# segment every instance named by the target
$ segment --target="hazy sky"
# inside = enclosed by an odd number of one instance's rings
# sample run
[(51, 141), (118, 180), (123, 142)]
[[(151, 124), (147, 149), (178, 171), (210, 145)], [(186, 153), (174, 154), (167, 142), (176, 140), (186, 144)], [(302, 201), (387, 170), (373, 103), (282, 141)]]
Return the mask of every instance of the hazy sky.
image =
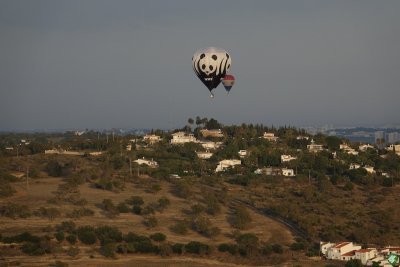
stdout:
[[(136, 128), (168, 128), (183, 127), (189, 117), (201, 116), (216, 119), (226, 125), (245, 123), (262, 123), (266, 125), (378, 125), (400, 123), (400, 0), (377, 1), (373, 0), (313, 1), (291, 0), (261, 1), (188, 1), (147, 1), (54, 0), (42, 1), (0, 0), (0, 130), (131, 127)], [(191, 67), (191, 57), (195, 51), (210, 46), (222, 47), (232, 55), (232, 73), (236, 78), (236, 83), (228, 96), (221, 84), (215, 91), (215, 98), (210, 100), (208, 90), (195, 75)]]

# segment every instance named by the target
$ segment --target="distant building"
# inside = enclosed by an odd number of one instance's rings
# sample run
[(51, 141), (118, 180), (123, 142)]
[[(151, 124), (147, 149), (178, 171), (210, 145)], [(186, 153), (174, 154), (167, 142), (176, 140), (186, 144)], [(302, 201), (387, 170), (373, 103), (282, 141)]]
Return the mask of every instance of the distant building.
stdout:
[(258, 169), (253, 172), (256, 174), (264, 174), (270, 176), (282, 176), (291, 177), (295, 176), (294, 170), (293, 169), (274, 167), (265, 167), (267, 168)]
[(349, 169), (351, 170), (356, 169), (358, 169), (362, 166), (360, 164), (356, 163), (351, 163)]
[(146, 134), (143, 138), (144, 141), (150, 144), (153, 144), (158, 142), (161, 141), (161, 137), (157, 135), (151, 134)]
[(309, 140), (310, 137), (301, 135), (300, 135), (296, 137), (296, 140)]
[(223, 160), (219, 162), (217, 167), (215, 171), (215, 172), (219, 172), (224, 171), (229, 168), (231, 168), (237, 165), (241, 165), (241, 160), (233, 159), (226, 159), (228, 160)]
[(289, 161), (294, 160), (298, 158), (290, 155), (281, 155), (281, 160), (282, 164), (284, 162), (291, 162)]
[(212, 157), (213, 153), (206, 151), (208, 152), (196, 152), (197, 156), (202, 159), (208, 159)]
[(355, 251), (361, 249), (361, 245), (356, 245), (351, 242), (340, 242), (342, 243), (338, 243), (326, 249), (326, 256), (328, 259), (335, 260), (343, 260), (347, 261), (355, 258)]
[(244, 157), (248, 156), (249, 152), (248, 154), (247, 150), (239, 150), (239, 152), (238, 153), (240, 158), (244, 158)]
[(363, 168), (370, 174), (375, 174), (376, 172), (374, 169), (374, 167), (367, 165), (363, 166)]
[(294, 170), (293, 169), (283, 168), (281, 170), (283, 176), (291, 177), (295, 176)]
[(265, 139), (269, 141), (276, 142), (278, 139), (279, 138), (275, 136), (274, 133), (266, 132), (264, 132), (263, 137)]
[(208, 149), (218, 149), (222, 144), (222, 142), (218, 142), (206, 141), (201, 141), (200, 143), (203, 148)]
[(396, 145), (390, 144), (392, 145), (389, 145), (386, 149), (386, 150), (391, 151), (395, 153), (399, 156), (400, 156), (400, 144)]
[(201, 131), (200, 129), (200, 133), (201, 133), (203, 137), (222, 137), (224, 136), (221, 130), (222, 129), (214, 129), (210, 130), (206, 129), (202, 129)]
[(391, 133), (387, 133), (387, 143), (392, 144), (396, 143), (396, 142), (400, 141), (400, 134), (397, 132), (389, 132)]
[(170, 141), (171, 144), (182, 144), (190, 142), (197, 142), (197, 141), (193, 134), (187, 134), (183, 132), (179, 132), (172, 134), (172, 138)]
[(319, 152), (324, 150), (323, 145), (317, 144), (315, 144), (315, 142), (312, 138), (311, 143), (310, 145), (307, 145), (307, 150), (308, 148), (309, 152), (313, 152), (314, 153)]
[(158, 167), (158, 163), (152, 159), (151, 160), (147, 160), (143, 157), (142, 159), (138, 159), (133, 162), (137, 163), (139, 165), (146, 165), (152, 168), (156, 168)]
[(360, 145), (359, 148), (360, 151), (363, 152), (367, 151), (369, 149), (374, 149), (374, 146), (369, 144), (362, 144), (364, 145)]
[(340, 149), (344, 151), (348, 154), (354, 155), (358, 155), (359, 154), (358, 151), (357, 151), (349, 146), (348, 144), (340, 144)]
[(130, 144), (129, 143), (126, 147), (126, 151), (131, 151), (132, 149), (132, 145)]

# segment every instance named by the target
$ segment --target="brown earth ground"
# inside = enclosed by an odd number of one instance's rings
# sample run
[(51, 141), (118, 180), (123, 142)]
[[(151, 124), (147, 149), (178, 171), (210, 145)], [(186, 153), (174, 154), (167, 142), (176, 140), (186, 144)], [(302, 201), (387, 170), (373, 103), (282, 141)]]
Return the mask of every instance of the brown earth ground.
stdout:
[[(167, 241), (185, 243), (192, 241), (198, 241), (216, 246), (222, 242), (233, 243), (232, 232), (234, 230), (227, 220), (229, 216), (229, 207), (222, 207), (222, 212), (214, 216), (209, 216), (212, 225), (221, 228), (221, 234), (212, 239), (203, 236), (193, 231), (185, 235), (180, 235), (171, 231), (170, 227), (179, 219), (186, 218), (186, 213), (197, 200), (190, 201), (176, 197), (171, 192), (171, 184), (167, 182), (158, 182), (162, 189), (156, 193), (148, 193), (142, 185), (127, 183), (124, 189), (119, 193), (93, 188), (87, 183), (79, 187), (80, 195), (88, 201), (86, 207), (94, 211), (95, 215), (72, 220), (79, 226), (88, 225), (95, 226), (108, 225), (117, 227), (124, 233), (133, 232), (147, 236), (156, 232), (161, 232), (167, 235)], [(58, 260), (69, 263), (73, 266), (191, 266), (247, 266), (234, 264), (235, 260), (229, 259), (229, 263), (224, 261), (223, 255), (218, 259), (212, 259), (201, 257), (188, 257), (188, 255), (162, 258), (158, 256), (153, 256), (136, 254), (124, 256), (118, 254), (118, 259), (112, 260), (107, 259), (97, 253), (95, 249), (78, 244), (80, 251), (79, 255), (74, 258), (64, 255), (53, 255), (34, 257), (19, 253), (3, 257), (0, 261), (9, 263), (14, 261), (26, 266), (43, 266)], [(66, 213), (76, 207), (68, 204), (62, 205), (49, 204), (47, 200), (53, 197), (58, 185), (64, 181), (60, 178), (47, 177), (40, 179), (30, 180), (28, 190), (25, 183), (15, 183), (17, 193), (12, 197), (0, 200), (0, 205), (11, 202), (27, 205), (32, 211), (42, 207), (57, 207), (63, 215), (53, 220), (32, 216), (25, 219), (15, 219), (0, 217), (0, 232), (3, 236), (16, 234), (26, 231), (36, 234), (43, 234), (43, 228), (52, 228), (64, 221), (71, 219), (66, 217)], [(143, 217), (132, 213), (121, 214), (111, 219), (104, 214), (99, 206), (103, 199), (111, 199), (115, 205), (130, 198), (132, 196), (141, 196), (146, 204), (157, 201), (161, 197), (166, 196), (172, 204), (163, 212), (154, 214), (158, 221), (158, 227), (148, 229), (143, 223)], [(261, 241), (289, 245), (294, 242), (294, 236), (285, 226), (271, 219), (249, 209), (252, 219), (250, 227), (241, 233), (249, 232), (255, 233)], [(313, 260), (306, 259), (304, 264), (288, 257), (289, 263), (305, 266), (317, 266)], [(196, 194), (197, 198), (201, 197), (200, 190), (196, 190), (200, 194)]]

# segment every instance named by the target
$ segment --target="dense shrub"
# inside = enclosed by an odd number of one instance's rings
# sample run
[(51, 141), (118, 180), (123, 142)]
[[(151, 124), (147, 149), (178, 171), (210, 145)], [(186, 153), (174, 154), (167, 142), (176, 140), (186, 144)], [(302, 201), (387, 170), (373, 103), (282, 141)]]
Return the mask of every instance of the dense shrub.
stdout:
[(19, 243), (23, 242), (38, 243), (40, 242), (40, 237), (32, 235), (32, 234), (28, 232), (24, 232), (22, 233), (14, 236), (10, 236), (8, 237), (4, 236), (2, 239), (2, 242), (7, 243)]
[(122, 202), (118, 204), (117, 207), (118, 212), (123, 213), (129, 213), (130, 209), (126, 203)]
[(295, 242), (297, 243), (293, 243), (290, 245), (290, 249), (294, 251), (301, 250), (303, 250), (305, 248), (304, 243), (300, 242)]
[(117, 251), (117, 247), (115, 243), (105, 243), (107, 244), (103, 244), (100, 249), (100, 253), (104, 256), (108, 258), (115, 258), (115, 252)]
[(146, 241), (151, 242), (149, 237), (145, 236), (138, 235), (134, 233), (130, 232), (127, 235), (123, 236), (123, 239), (124, 241), (129, 243), (138, 242)]
[(176, 254), (182, 254), (184, 250), (184, 244), (178, 243), (176, 243), (172, 245), (172, 252)]
[(54, 234), (54, 235), (56, 239), (58, 242), (62, 242), (63, 241), (65, 237), (64, 232), (60, 231)]
[(7, 204), (1, 207), (0, 208), (0, 215), (5, 217), (9, 217), (14, 219), (18, 217), (21, 218), (26, 218), (30, 216), (31, 216), (31, 214), (28, 207), (25, 205), (21, 205), (13, 203), (7, 203)]
[(210, 247), (206, 244), (200, 242), (194, 241), (192, 241), (185, 245), (185, 251), (189, 253), (197, 254), (201, 254), (201, 255), (205, 254), (209, 254), (210, 250)]
[(100, 226), (102, 227), (98, 227), (95, 231), (96, 235), (102, 246), (109, 243), (121, 242), (123, 240), (122, 235), (122, 233), (116, 227), (104, 226)]
[(235, 244), (231, 244), (223, 243), (218, 246), (218, 250), (221, 252), (228, 252), (233, 255), (237, 254), (238, 252), (238, 246)]
[(136, 205), (134, 205), (132, 209), (132, 212), (137, 215), (141, 215), (142, 211), (142, 208), (140, 206)]
[(162, 233), (157, 232), (159, 233), (155, 233), (151, 235), (150, 234), (150, 238), (155, 241), (162, 242), (160, 241), (165, 241), (166, 239), (166, 235)]
[(78, 238), (82, 243), (90, 245), (96, 243), (97, 239), (96, 233), (94, 228), (90, 226), (82, 226), (84, 227), (79, 227), (77, 230), (77, 234)]

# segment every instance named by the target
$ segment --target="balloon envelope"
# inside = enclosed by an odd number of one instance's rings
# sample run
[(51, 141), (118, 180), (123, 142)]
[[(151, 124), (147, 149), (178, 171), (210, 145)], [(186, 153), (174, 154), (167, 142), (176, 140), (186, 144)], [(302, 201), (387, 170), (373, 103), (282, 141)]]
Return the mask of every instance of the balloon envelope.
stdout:
[(229, 75), (229, 74), (227, 75), (223, 78), (222, 83), (225, 88), (226, 91), (229, 92), (234, 84), (235, 82), (235, 77), (233, 75)]
[(192, 58), (192, 66), (194, 71), (198, 77), (208, 89), (210, 91), (217, 87), (223, 78), (229, 70), (231, 66), (231, 58), (229, 54), (225, 50), (218, 48), (213, 47), (209, 47), (204, 49), (196, 51)]

